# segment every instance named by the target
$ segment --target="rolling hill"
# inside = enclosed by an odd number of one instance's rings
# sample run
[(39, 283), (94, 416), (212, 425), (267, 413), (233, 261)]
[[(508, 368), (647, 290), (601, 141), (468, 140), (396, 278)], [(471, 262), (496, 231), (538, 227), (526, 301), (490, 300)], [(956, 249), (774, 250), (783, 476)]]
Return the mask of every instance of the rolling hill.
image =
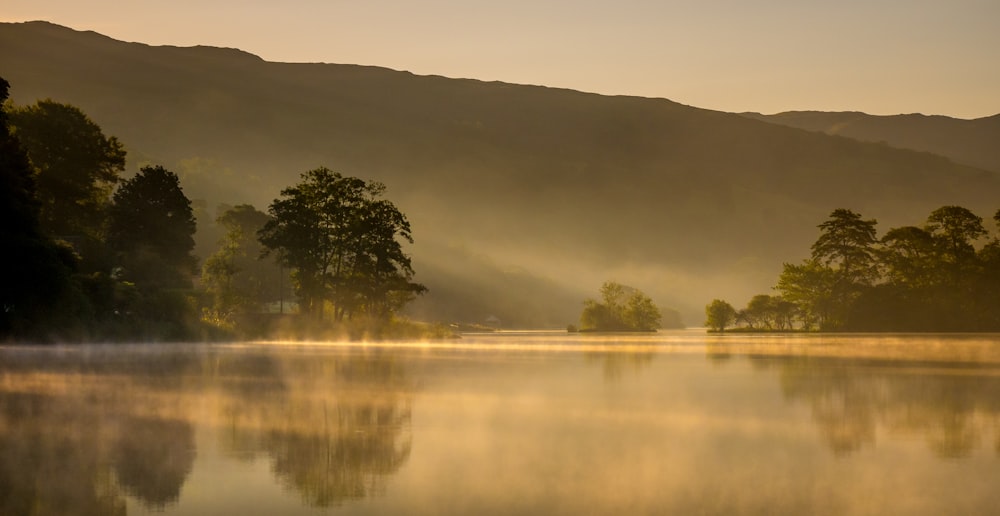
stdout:
[(262, 209), (305, 170), (323, 165), (343, 173), (385, 182), (388, 196), (410, 217), (416, 242), (411, 248), (418, 279), (432, 290), (411, 309), (417, 317), (473, 321), (495, 314), (509, 326), (561, 326), (575, 322), (584, 296), (594, 296), (601, 282), (610, 278), (643, 289), (661, 305), (679, 308), (688, 324), (700, 325), (703, 306), (715, 296), (738, 304), (773, 285), (783, 261), (800, 261), (817, 235), (816, 227), (834, 208), (847, 207), (879, 220), (881, 229), (921, 222), (933, 208), (956, 203), (988, 216), (1000, 206), (1000, 174), (933, 154), (779, 125), (735, 114), (704, 110), (661, 99), (599, 95), (561, 89), (410, 74), (372, 66), (274, 63), (235, 49), (154, 46), (123, 42), (42, 22), (0, 25), (0, 74), (11, 83), (13, 101), (22, 105), (45, 97), (77, 105), (128, 147), (131, 169), (152, 161), (179, 172), (186, 193), (206, 209), (198, 222), (210, 236), (212, 207), (219, 203), (249, 202)]
[(792, 111), (770, 115), (762, 115), (758, 113), (742, 113), (746, 116), (782, 125), (870, 142), (883, 142), (898, 148), (929, 152), (947, 157), (958, 163), (1000, 172), (1000, 114), (971, 120), (958, 119), (939, 115), (931, 116), (916, 114), (881, 116), (857, 112)]

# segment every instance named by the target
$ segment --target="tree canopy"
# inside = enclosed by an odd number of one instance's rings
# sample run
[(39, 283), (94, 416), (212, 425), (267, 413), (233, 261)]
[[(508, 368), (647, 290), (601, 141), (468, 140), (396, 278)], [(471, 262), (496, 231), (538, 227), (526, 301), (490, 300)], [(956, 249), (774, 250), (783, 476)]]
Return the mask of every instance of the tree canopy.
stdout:
[(138, 284), (176, 288), (190, 288), (190, 281), (196, 265), (196, 260), (191, 253), (194, 246), (193, 234), (196, 228), (190, 201), (183, 193), (177, 175), (161, 166), (146, 166), (136, 176), (124, 181), (114, 195), (109, 231), (109, 242), (119, 255), (123, 277)]
[(34, 105), (15, 108), (11, 113), (11, 123), (14, 127), (14, 132), (25, 148), (35, 172), (37, 186), (36, 197), (41, 204), (40, 218), (43, 229), (50, 234), (60, 236), (85, 236), (98, 239), (103, 231), (112, 191), (125, 167), (125, 152), (121, 143), (113, 136), (105, 136), (100, 127), (77, 107), (48, 100), (41, 100)]
[(219, 248), (205, 261), (202, 274), (202, 284), (214, 299), (214, 308), (219, 315), (257, 312), (265, 302), (281, 298), (279, 290), (283, 282), (283, 272), (274, 260), (265, 259), (261, 256), (266, 250), (257, 237), (258, 233), (270, 219), (268, 215), (247, 204), (242, 204), (225, 210), (215, 221), (227, 231), (220, 242)]
[[(857, 213), (843, 209), (835, 210), (828, 221), (820, 225), (821, 235), (812, 247), (812, 257), (798, 265), (786, 264), (775, 288), (781, 293), (780, 299), (765, 295), (755, 296), (740, 313), (742, 322), (752, 329), (779, 330), (793, 328), (832, 331), (1000, 331), (1000, 238), (983, 239), (990, 235), (979, 216), (960, 206), (945, 206), (931, 212), (923, 226), (905, 226), (889, 229), (881, 239), (876, 239), (875, 220), (863, 220)], [(1000, 223), (1000, 212), (994, 218)]]
[(381, 184), (343, 175), (322, 167), (304, 173), (299, 184), (282, 190), (281, 197), (271, 204), (268, 211), (271, 218), (259, 233), (260, 242), (271, 252), (276, 252), (281, 263), (293, 269), (292, 277), (301, 310), (322, 320), (326, 302), (331, 305), (334, 320), (341, 321), (361, 313), (381, 319), (388, 316), (426, 288), (411, 281), (414, 273), (409, 256), (404, 253), (401, 241), (413, 242), (408, 220), (390, 201), (380, 198), (386, 188)]
[(581, 331), (656, 331), (660, 326), (662, 317), (659, 309), (650, 298), (638, 289), (611, 281), (607, 281), (600, 288), (602, 300), (588, 299), (584, 301), (584, 308), (580, 317)]
[[(35, 178), (27, 155), (17, 138), (11, 134), (5, 101), (8, 97), (9, 83), (0, 77), (0, 240), (5, 248), (0, 255), (0, 269), (4, 273), (3, 285), (0, 289), (0, 338), (11, 336), (32, 336), (39, 330), (55, 330), (55, 321), (60, 319), (59, 304), (74, 293), (70, 278), (76, 259), (71, 250), (55, 243), (42, 231), (39, 221), (40, 206), (37, 200)], [(61, 310), (66, 311), (71, 307), (63, 306)]]

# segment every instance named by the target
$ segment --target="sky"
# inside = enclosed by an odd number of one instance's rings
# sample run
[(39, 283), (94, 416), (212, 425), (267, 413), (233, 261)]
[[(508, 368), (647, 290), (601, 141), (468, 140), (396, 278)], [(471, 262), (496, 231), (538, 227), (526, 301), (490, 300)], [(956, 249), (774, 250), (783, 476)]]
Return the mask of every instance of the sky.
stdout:
[(92, 30), (117, 39), (159, 45), (237, 47), (270, 61), (347, 63), (381, 66), (420, 74), (561, 87), (604, 94), (662, 97), (693, 106), (724, 111), (773, 113), (791, 110), (860, 111), (876, 114), (920, 113), (976, 118), (1000, 113), (1000, 0), (567, 0), (269, 0), (2, 0), (0, 22), (44, 20), (82, 30)]

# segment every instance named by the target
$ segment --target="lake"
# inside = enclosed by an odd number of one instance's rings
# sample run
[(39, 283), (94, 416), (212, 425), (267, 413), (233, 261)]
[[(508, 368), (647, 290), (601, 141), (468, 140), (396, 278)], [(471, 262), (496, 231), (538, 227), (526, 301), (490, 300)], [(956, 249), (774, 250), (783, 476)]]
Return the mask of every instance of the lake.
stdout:
[(466, 335), (461, 340), (405, 343), (247, 343), (211, 345), (143, 345), (0, 347), (0, 514), (294, 515), (301, 514), (995, 514), (1000, 505), (1000, 335), (707, 335), (698, 329), (646, 335), (605, 336), (542, 332)]

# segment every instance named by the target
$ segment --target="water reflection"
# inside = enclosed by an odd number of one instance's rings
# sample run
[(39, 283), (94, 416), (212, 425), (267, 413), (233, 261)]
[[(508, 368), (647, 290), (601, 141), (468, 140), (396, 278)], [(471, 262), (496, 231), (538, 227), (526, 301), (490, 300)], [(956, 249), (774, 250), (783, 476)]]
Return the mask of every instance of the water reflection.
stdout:
[(600, 365), (603, 373), (603, 377), (606, 382), (614, 383), (621, 380), (626, 373), (637, 374), (642, 370), (648, 368), (652, 362), (655, 355), (653, 352), (638, 352), (634, 351), (628, 352), (588, 351), (583, 354), (587, 363)]
[(1000, 492), (994, 489), (1000, 466), (1000, 345), (989, 338), (934, 337), (816, 338), (710, 337), (682, 333), (614, 340), (568, 335), (491, 336), (475, 343), (403, 343), (379, 345), (248, 345), (169, 347), (0, 348), (0, 514), (119, 514), (152, 511), (174, 514), (315, 514), (317, 509), (342, 514), (564, 514), (625, 512), (632, 514), (914, 514), (983, 513), (1000, 505)]
[[(995, 362), (997, 343), (945, 340), (934, 346), (934, 337), (913, 338), (917, 344), (906, 359), (898, 355), (890, 343), (882, 350), (869, 348), (886, 344), (884, 339), (854, 342), (852, 348), (864, 350), (865, 358), (838, 356), (839, 346), (822, 342), (819, 350), (808, 347), (816, 343), (805, 342), (791, 355), (788, 349), (776, 353), (772, 347), (741, 346), (743, 356), (758, 369), (776, 372), (782, 392), (788, 401), (807, 405), (824, 441), (835, 454), (844, 455), (875, 446), (880, 436), (915, 436), (923, 439), (934, 454), (946, 458), (968, 457), (976, 450), (996, 442), (995, 451), (1000, 454), (1000, 364)], [(716, 343), (708, 348), (708, 358), (717, 362), (719, 356), (729, 356), (733, 350), (722, 344)]]
[[(353, 355), (328, 361), (286, 360), (278, 367), (260, 368), (252, 382), (236, 382), (241, 395), (227, 398), (221, 408), (230, 430), (223, 434), (223, 447), (240, 456), (266, 455), (272, 463), (272, 470), (285, 486), (299, 493), (307, 504), (319, 507), (329, 507), (383, 492), (385, 478), (396, 472), (408, 459), (412, 443), (410, 427), (412, 388), (402, 365), (389, 355), (379, 353), (371, 355)], [(267, 392), (267, 396), (245, 396), (247, 392)], [(283, 385), (283, 389), (268, 389), (274, 385)]]
[(386, 354), (318, 355), (238, 351), (211, 348), (149, 351), (127, 348), (90, 350), (4, 350), (0, 374), (0, 514), (106, 515), (126, 513), (126, 497), (131, 497), (150, 510), (162, 510), (177, 502), (197, 457), (194, 421), (220, 428), (219, 440), (229, 455), (249, 462), (265, 456), (280, 484), (299, 494), (308, 505), (326, 507), (384, 492), (384, 480), (408, 460), (412, 443), (410, 428), (412, 386), (402, 365)]

